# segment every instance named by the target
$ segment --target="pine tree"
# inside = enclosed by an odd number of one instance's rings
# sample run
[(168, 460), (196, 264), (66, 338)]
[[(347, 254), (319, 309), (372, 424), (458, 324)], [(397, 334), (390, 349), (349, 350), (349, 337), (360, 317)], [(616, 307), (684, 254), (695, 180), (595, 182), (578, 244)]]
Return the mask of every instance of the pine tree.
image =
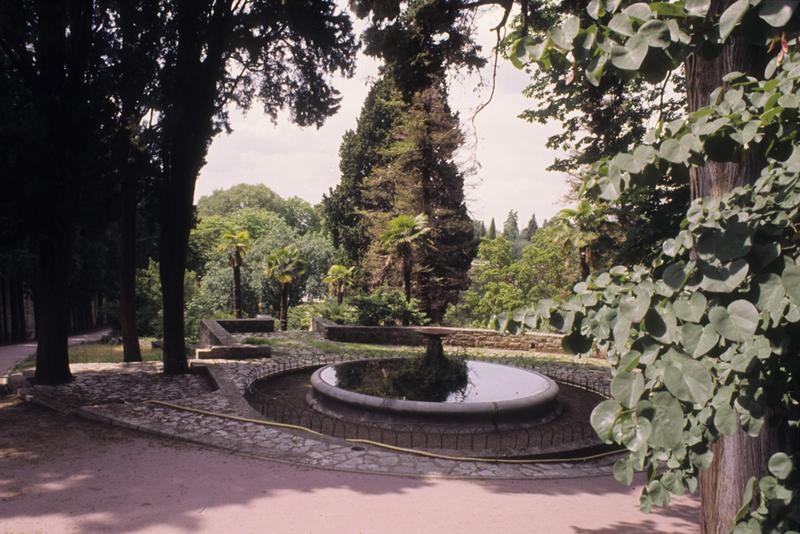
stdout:
[(496, 226), (494, 218), (492, 218), (490, 224), (488, 232), (488, 239), (493, 240), (496, 238)]

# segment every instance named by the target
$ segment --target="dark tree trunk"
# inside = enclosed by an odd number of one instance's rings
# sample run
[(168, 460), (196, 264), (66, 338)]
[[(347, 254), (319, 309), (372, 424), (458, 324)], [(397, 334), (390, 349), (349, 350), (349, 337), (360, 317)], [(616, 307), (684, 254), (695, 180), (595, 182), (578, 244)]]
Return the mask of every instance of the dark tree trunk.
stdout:
[(85, 17), (82, 24), (72, 24), (67, 38), (66, 20), (75, 23), (84, 5), (41, 2), (37, 5), (38, 20), (36, 25), (37, 39), (36, 61), (40, 74), (34, 86), (35, 101), (39, 110), (32, 123), (41, 128), (38, 150), (42, 163), (40, 179), (44, 185), (36, 206), (40, 214), (36, 219), (39, 253), (39, 277), (36, 295), (38, 300), (36, 370), (35, 375), (38, 383), (56, 385), (72, 380), (68, 356), (68, 339), (70, 328), (69, 288), (73, 230), (78, 194), (82, 152), (89, 143), (89, 136), (80, 111), (86, 99), (83, 77), (88, 45)]
[(280, 328), (281, 331), (286, 331), (288, 328), (288, 317), (289, 295), (289, 285), (284, 283), (281, 287), (280, 304), (279, 312)]
[[(710, 467), (700, 473), (701, 511), (701, 531), (705, 534), (728, 533), (732, 528), (733, 520), (742, 502), (743, 490), (750, 477), (763, 475), (770, 454), (776, 450), (775, 435), (773, 430), (766, 426), (758, 438), (750, 438), (740, 429), (732, 436), (720, 438), (712, 447), (714, 459)], [(692, 112), (707, 104), (711, 92), (724, 84), (722, 78), (727, 72), (738, 71), (759, 76), (763, 69), (764, 51), (747, 44), (743, 38), (737, 38), (724, 46), (719, 56), (712, 59), (704, 59), (696, 55), (689, 58), (685, 63), (688, 111)], [(736, 162), (708, 162), (704, 167), (692, 169), (690, 173), (691, 199), (708, 196), (718, 197), (740, 185), (752, 184), (758, 177), (761, 159), (757, 154), (746, 153)], [(712, 10), (720, 14), (733, 1), (729, 0), (717, 0), (712, 5)]]
[(236, 318), (242, 318), (241, 287), (241, 272), (240, 274), (241, 257), (237, 248), (234, 252), (232, 269), (233, 267), (233, 297), (234, 313)]
[(337, 293), (337, 304), (341, 305), (343, 302), (344, 295), (344, 291), (342, 290), (338, 290)]
[(37, 338), (36, 367), (35, 376), (37, 383), (53, 385), (67, 383), (73, 379), (69, 368), (68, 347), (69, 323), (69, 310), (68, 287), (70, 260), (70, 242), (69, 229), (63, 227), (60, 232), (54, 228), (54, 232), (63, 235), (44, 238), (40, 241), (39, 252), (40, 273), (37, 294), (39, 310), (37, 329)]
[(139, 344), (135, 302), (136, 282), (136, 207), (137, 203), (136, 178), (133, 174), (127, 161), (123, 166), (122, 189), (121, 194), (122, 208), (120, 230), (120, 312), (121, 333), (123, 341), (124, 361), (129, 362), (141, 361), (142, 357)]
[(584, 280), (589, 276), (591, 272), (590, 263), (590, 252), (589, 247), (584, 246), (579, 249), (579, 256), (581, 275), (581, 279)]
[(211, 17), (206, 20), (205, 5), (195, 0), (181, 0), (174, 13), (178, 34), (178, 43), (174, 65), (164, 69), (163, 82), (166, 106), (164, 111), (161, 238), (160, 247), (160, 270), (162, 289), (164, 328), (164, 372), (168, 374), (184, 373), (188, 368), (184, 333), (184, 291), (183, 282), (187, 258), (189, 234), (193, 221), (193, 198), (196, 179), (203, 165), (210, 141), (214, 133), (213, 118), (217, 110), (215, 101), (218, 81), (223, 78), (225, 70), (222, 45), (229, 36), (229, 20), (231, 0), (215, 0)]
[(186, 176), (173, 170), (173, 182), (166, 187), (162, 199), (165, 211), (162, 215), (162, 227), (160, 249), (160, 273), (163, 307), (163, 339), (164, 373), (169, 374), (184, 374), (188, 369), (185, 341), (184, 320), (184, 278), (188, 246), (188, 237), (192, 220), (192, 202), (195, 175)]
[[(407, 303), (410, 303), (412, 296), (412, 286), (413, 264), (412, 259), (407, 255), (403, 255), (403, 276), (405, 295), (405, 299)], [(410, 320), (408, 310), (404, 310), (402, 321), (403, 326), (407, 326), (410, 324)]]

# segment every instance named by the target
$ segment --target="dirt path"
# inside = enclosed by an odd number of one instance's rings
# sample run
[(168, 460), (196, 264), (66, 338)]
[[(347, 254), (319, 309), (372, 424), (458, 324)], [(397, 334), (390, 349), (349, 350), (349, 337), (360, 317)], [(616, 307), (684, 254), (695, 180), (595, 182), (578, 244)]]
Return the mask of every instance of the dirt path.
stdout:
[[(10, 371), (19, 361), (36, 352), (37, 345), (37, 341), (30, 341), (24, 343), (0, 346), (0, 378)], [(75, 345), (99, 340), (104, 335), (111, 331), (107, 328), (97, 330), (82, 334), (70, 336), (68, 341), (69, 345)]]
[(482, 481), (425, 479), (361, 475), (298, 468), (294, 466), (233, 455), (180, 442), (159, 439), (62, 416), (7, 398), (0, 399), (0, 534), (83, 532), (127, 532), (302, 533), (477, 533), (680, 534), (696, 532), (697, 501), (688, 497), (676, 501), (668, 513), (644, 515), (637, 510), (638, 488), (625, 488), (608, 478), (547, 481)]

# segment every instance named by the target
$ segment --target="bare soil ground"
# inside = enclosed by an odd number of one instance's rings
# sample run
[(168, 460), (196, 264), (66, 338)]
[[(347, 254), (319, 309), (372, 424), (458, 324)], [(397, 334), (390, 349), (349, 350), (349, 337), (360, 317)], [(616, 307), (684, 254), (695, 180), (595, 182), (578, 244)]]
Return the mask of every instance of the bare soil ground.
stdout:
[(676, 499), (669, 511), (643, 515), (637, 509), (639, 487), (625, 488), (609, 478), (542, 481), (483, 481), (428, 479), (362, 475), (308, 469), (245, 457), (184, 443), (152, 437), (64, 416), (6, 397), (0, 399), (0, 533), (127, 532), (168, 533), (175, 532), (256, 533), (472, 533), (683, 534), (697, 531), (698, 499), (690, 497)]

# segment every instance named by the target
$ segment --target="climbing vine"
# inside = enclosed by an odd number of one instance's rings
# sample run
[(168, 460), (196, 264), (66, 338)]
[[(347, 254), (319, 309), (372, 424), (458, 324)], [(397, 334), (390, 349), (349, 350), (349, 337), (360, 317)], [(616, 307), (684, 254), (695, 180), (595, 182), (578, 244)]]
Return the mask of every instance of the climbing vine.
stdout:
[[(714, 161), (741, 161), (751, 156), (764, 164), (756, 184), (738, 188), (721, 197), (694, 200), (676, 236), (664, 242), (662, 253), (650, 266), (618, 267), (592, 275), (574, 287), (572, 296), (560, 301), (548, 300), (493, 318), (494, 327), (515, 332), (547, 326), (565, 332), (564, 348), (579, 355), (603, 351), (613, 364), (612, 397), (596, 407), (590, 420), (603, 441), (624, 445), (629, 453), (614, 464), (614, 475), (621, 483), (630, 484), (635, 471), (646, 471), (648, 478), (641, 499), (642, 509), (669, 504), (670, 496), (696, 490), (700, 471), (712, 465), (712, 443), (741, 429), (757, 436), (768, 420), (796, 434), (800, 420), (798, 372), (800, 365), (800, 151), (797, 126), (800, 106), (800, 58), (792, 41), (796, 0), (737, 0), (717, 16), (710, 12), (710, 0), (622, 4), (619, 0), (592, 0), (587, 8), (591, 24), (581, 28), (581, 19), (571, 16), (544, 38), (521, 37), (512, 44), (511, 58), (519, 67), (532, 60), (544, 68), (559, 68), (596, 84), (607, 69), (661, 81), (691, 54), (718, 49), (737, 32), (772, 48), (772, 56), (761, 79), (738, 72), (727, 73), (723, 86), (712, 93), (709, 104), (681, 120), (658, 124), (642, 146), (600, 161), (585, 170), (582, 195), (614, 203), (624, 190), (658, 182), (666, 175), (688, 178), (690, 169)], [(796, 454), (789, 450), (772, 455), (764, 477), (748, 481), (742, 506), (736, 517), (734, 533), (787, 532), (800, 530), (800, 480)]]

